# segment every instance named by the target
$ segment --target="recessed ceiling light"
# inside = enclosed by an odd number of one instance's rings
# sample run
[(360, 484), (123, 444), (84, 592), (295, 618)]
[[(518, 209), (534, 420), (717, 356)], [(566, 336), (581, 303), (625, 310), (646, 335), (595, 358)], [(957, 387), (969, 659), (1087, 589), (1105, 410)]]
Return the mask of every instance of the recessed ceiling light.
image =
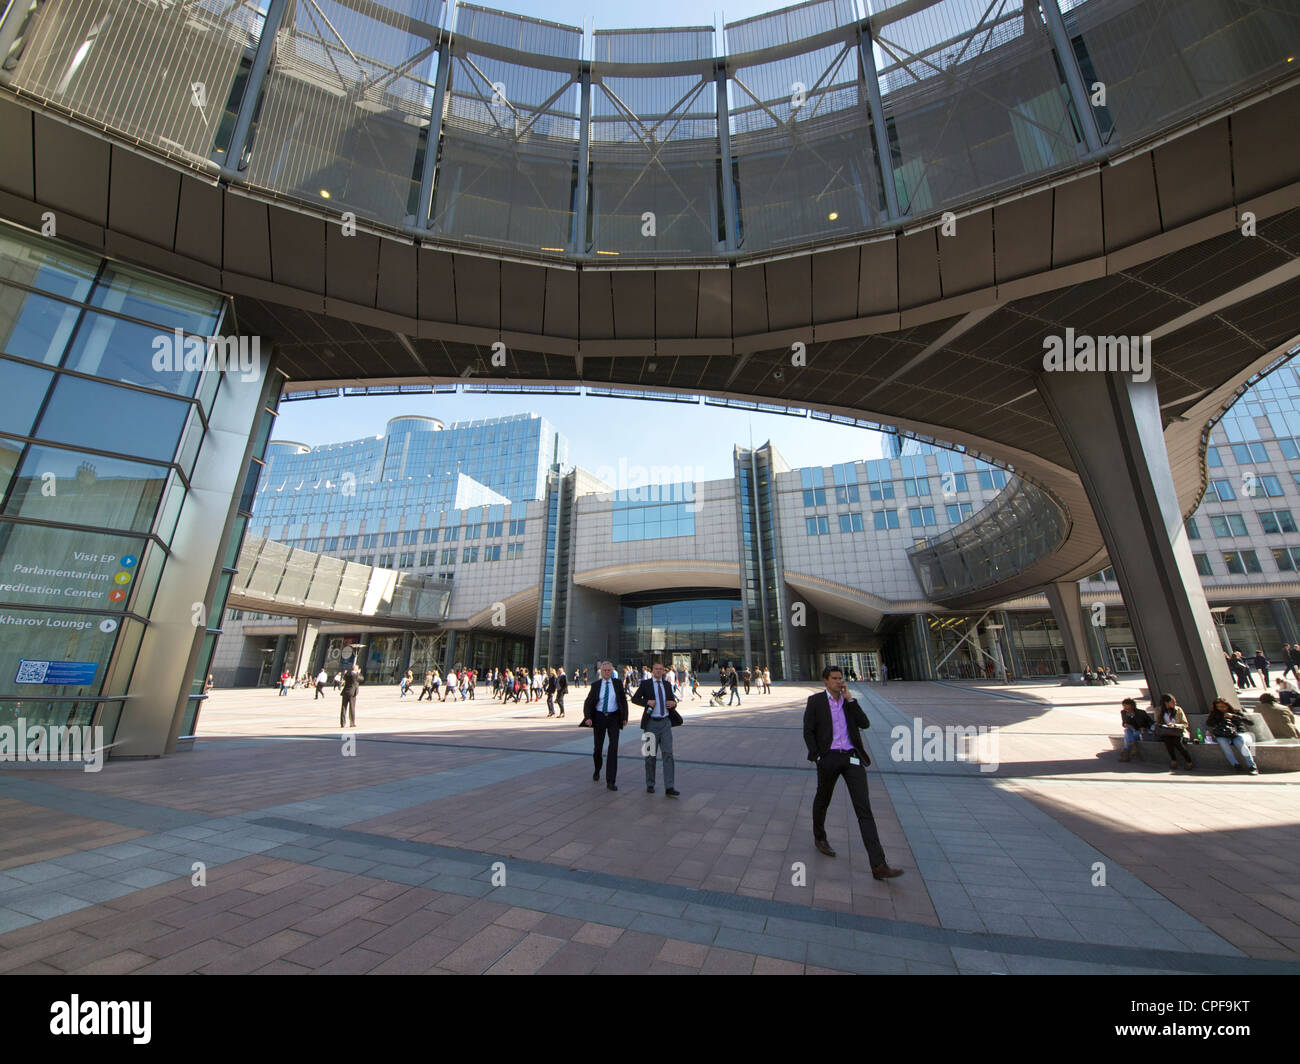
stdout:
[(828, 214), (828, 220), (832, 221), (832, 222), (837, 220), (839, 216), (838, 211), (833, 211)]
[(321, 189), (320, 194), (322, 198), (329, 199), (330, 197), (330, 192), (325, 189)]

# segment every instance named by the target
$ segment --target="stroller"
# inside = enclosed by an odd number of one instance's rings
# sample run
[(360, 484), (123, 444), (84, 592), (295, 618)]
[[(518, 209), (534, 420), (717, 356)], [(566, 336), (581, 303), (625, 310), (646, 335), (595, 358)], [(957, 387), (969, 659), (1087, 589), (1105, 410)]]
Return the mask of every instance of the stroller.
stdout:
[(727, 696), (729, 690), (728, 686), (724, 684), (720, 689), (711, 693), (709, 703), (709, 707), (720, 707), (725, 708), (725, 704), (724, 700)]

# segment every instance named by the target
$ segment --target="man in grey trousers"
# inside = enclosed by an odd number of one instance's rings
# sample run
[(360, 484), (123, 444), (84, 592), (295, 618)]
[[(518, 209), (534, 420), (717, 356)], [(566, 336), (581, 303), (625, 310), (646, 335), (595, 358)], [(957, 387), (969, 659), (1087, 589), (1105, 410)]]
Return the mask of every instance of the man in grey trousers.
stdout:
[(676, 701), (671, 681), (666, 676), (665, 666), (657, 661), (653, 666), (652, 678), (644, 680), (629, 701), (643, 708), (641, 726), (643, 733), (643, 752), (645, 756), (647, 793), (654, 793), (657, 754), (662, 753), (666, 797), (679, 797), (679, 792), (674, 788), (675, 778), (673, 752), (672, 727), (682, 721), (676, 710)]

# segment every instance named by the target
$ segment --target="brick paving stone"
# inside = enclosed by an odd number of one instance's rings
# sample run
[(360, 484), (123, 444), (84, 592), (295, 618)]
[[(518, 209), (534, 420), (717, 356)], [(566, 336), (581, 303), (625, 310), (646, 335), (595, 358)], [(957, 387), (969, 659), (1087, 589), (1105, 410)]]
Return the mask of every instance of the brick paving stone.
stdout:
[[(371, 974), (425, 974), (436, 966), (446, 957), (461, 946), (461, 941), (430, 934), (425, 935), (393, 954), (371, 970)], [(370, 940), (367, 945), (374, 941)]]
[(531, 932), (524, 939), (514, 946), (498, 961), (487, 970), (486, 974), (528, 975), (536, 973), (566, 942), (562, 939), (549, 937)]
[(755, 961), (755, 955), (714, 947), (709, 949), (701, 969), (702, 974), (735, 975), (751, 975)]
[(677, 965), (698, 970), (704, 963), (709, 951), (708, 945), (677, 940), (668, 940), (660, 950), (656, 960), (670, 964)]
[(623, 928), (598, 923), (586, 922), (571, 936), (571, 941), (606, 948), (610, 947), (623, 935)]
[(465, 974), (481, 974), (504, 956), (510, 949), (525, 938), (524, 932), (492, 924), (471, 937), (462, 945), (440, 961), (439, 966)]
[(561, 947), (537, 972), (541, 975), (584, 975), (592, 973), (598, 964), (606, 955), (605, 950), (593, 945), (571, 941)]

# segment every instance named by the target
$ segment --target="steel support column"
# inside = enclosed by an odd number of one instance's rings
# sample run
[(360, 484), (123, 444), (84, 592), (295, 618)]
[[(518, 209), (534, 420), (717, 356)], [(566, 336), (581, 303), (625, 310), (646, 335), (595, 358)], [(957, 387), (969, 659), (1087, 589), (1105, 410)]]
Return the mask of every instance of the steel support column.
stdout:
[(437, 51), (438, 64), (435, 82), (433, 106), (431, 110), (414, 224), (417, 229), (424, 230), (432, 226), (437, 163), (443, 118), (446, 107), (452, 58), (450, 48), (445, 37), (439, 44)]
[(899, 207), (892, 155), (871, 40), (859, 27), (858, 44), (864, 78), (869, 101), (876, 152), (881, 171), (881, 181), (885, 196), (887, 213), (892, 218), (899, 218), (903, 213)]
[(572, 230), (574, 254), (581, 257), (587, 254), (589, 247), (589, 238), (587, 222), (589, 195), (591, 99), (592, 91), (590, 65), (584, 62), (579, 81), (581, 90), (575, 214)]
[[(246, 146), (252, 120), (260, 99), (279, 28), (288, 6), (289, 0), (270, 0), (239, 110), (236, 123), (222, 168), (224, 173), (235, 177), (241, 169), (240, 165)], [(214, 162), (223, 162), (214, 151), (212, 158)]]
[(715, 75), (716, 93), (717, 127), (722, 179), (722, 202), (719, 207), (723, 214), (726, 251), (735, 251), (738, 245), (739, 223), (729, 131), (729, 106), (727, 90), (727, 70), (725, 62), (719, 64)]
[(1039, 374), (1037, 388), (1064, 442), (1094, 512), (1126, 606), (1151, 695), (1171, 692), (1196, 712), (1208, 707), (1216, 696), (1236, 696), (1190, 547), (1169, 463), (1155, 382), (1134, 383), (1129, 375), (1093, 372)]
[(1070, 38), (1056, 0), (1039, 0), (1051, 36), (1084, 134), (1086, 150), (1090, 154), (1102, 150), (1102, 142), (1095, 115)]

